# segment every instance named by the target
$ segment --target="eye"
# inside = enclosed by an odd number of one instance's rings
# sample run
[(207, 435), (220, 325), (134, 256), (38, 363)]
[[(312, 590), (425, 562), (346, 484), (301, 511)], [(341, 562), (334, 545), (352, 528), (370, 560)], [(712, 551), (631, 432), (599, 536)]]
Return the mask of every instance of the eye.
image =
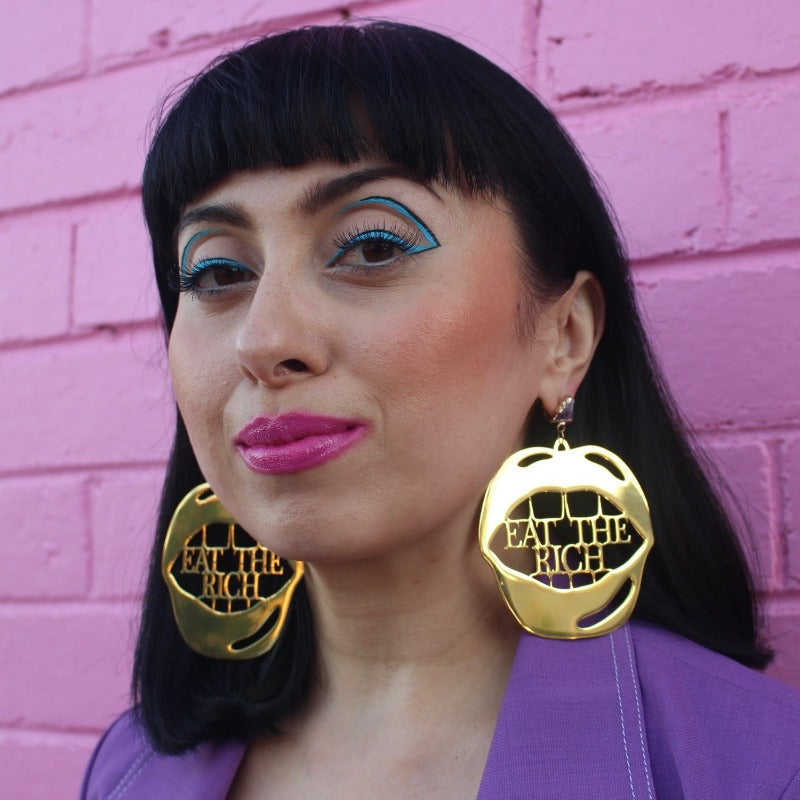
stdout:
[(365, 269), (388, 266), (407, 253), (420, 251), (417, 248), (418, 242), (412, 241), (397, 232), (384, 229), (372, 229), (359, 232), (351, 231), (335, 241), (337, 251), (327, 265)]
[[(389, 197), (371, 196), (345, 206), (340, 213), (360, 213), (362, 209), (374, 219), (365, 218), (360, 224), (345, 231), (333, 239), (337, 250), (326, 266), (356, 270), (386, 269), (396, 264), (405, 256), (419, 253), (438, 247), (439, 243), (428, 226), (405, 205)], [(391, 215), (376, 225), (375, 212), (391, 211)]]
[(188, 268), (181, 277), (179, 290), (201, 294), (209, 294), (226, 290), (231, 287), (252, 282), (256, 277), (252, 271), (240, 263), (230, 259), (219, 257), (215, 257), (202, 260)]
[(359, 246), (360, 253), (364, 262), (372, 264), (377, 264), (389, 260), (399, 252), (406, 252), (406, 249), (401, 245), (376, 239), (372, 241), (365, 242)]

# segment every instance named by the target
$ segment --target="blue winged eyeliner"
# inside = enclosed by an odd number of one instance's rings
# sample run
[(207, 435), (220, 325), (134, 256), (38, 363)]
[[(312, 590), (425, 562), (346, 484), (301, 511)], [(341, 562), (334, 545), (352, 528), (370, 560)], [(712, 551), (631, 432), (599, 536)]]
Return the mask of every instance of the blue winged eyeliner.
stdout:
[(423, 240), (417, 243), (410, 243), (403, 237), (397, 233), (387, 230), (380, 229), (363, 231), (350, 237), (345, 245), (341, 246), (328, 262), (328, 266), (336, 261), (353, 246), (362, 243), (373, 241), (379, 241), (396, 245), (402, 249), (404, 254), (414, 254), (423, 252), (440, 246), (439, 242), (428, 226), (408, 208), (402, 204), (390, 198), (379, 196), (371, 196), (346, 205), (338, 214), (342, 214), (351, 209), (366, 205), (385, 205), (408, 220), (414, 227)]
[(205, 229), (193, 235), (190, 238), (183, 249), (180, 264), (181, 279), (187, 277), (186, 264), (189, 253), (193, 244), (199, 239), (208, 235), (224, 232), (220, 229)]
[(248, 270), (236, 261), (228, 258), (218, 256), (203, 259), (190, 267), (187, 262), (192, 247), (197, 240), (206, 236), (225, 232), (221, 229), (205, 229), (193, 235), (188, 241), (182, 252), (180, 267), (179, 291), (195, 291), (198, 276), (215, 267), (225, 267), (231, 270), (244, 272)]
[(427, 241), (428, 246), (420, 245), (422, 248), (426, 249), (439, 246), (439, 242), (425, 223), (404, 205), (390, 198), (379, 196), (372, 196), (349, 204), (342, 209), (340, 213), (343, 213), (352, 208), (364, 205), (381, 204), (388, 206), (408, 219), (419, 229)]

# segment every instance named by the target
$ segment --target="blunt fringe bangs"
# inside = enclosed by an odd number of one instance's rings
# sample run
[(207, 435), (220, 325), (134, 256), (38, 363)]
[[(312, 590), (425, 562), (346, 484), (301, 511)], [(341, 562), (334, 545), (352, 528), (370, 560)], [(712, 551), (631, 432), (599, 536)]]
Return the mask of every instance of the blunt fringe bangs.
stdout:
[[(300, 29), (259, 40), (214, 62), (208, 70), (193, 80), (164, 118), (148, 155), (143, 178), (143, 205), (153, 244), (157, 277), (167, 325), (171, 328), (177, 297), (169, 278), (176, 268), (174, 233), (183, 209), (231, 173), (247, 170), (294, 167), (318, 160), (351, 163), (365, 157), (382, 158), (403, 167), (422, 180), (456, 184), (469, 193), (512, 194), (516, 181), (532, 206), (543, 205), (537, 217), (559, 217), (544, 206), (566, 211), (574, 202), (571, 186), (590, 180), (580, 159), (570, 161), (557, 151), (572, 149), (556, 120), (523, 86), (483, 57), (432, 31), (379, 21), (363, 27), (324, 27)], [(575, 231), (566, 229), (577, 217), (563, 214), (550, 246), (538, 241), (536, 256), (555, 266), (566, 237), (579, 241)], [(584, 174), (561, 174), (559, 186), (552, 185), (553, 159)], [(522, 164), (517, 144), (520, 140), (527, 142)], [(576, 271), (564, 266), (564, 280)]]
[[(565, 289), (580, 269), (594, 271), (606, 296), (606, 328), (586, 378), (578, 392), (576, 419), (569, 432), (574, 442), (599, 444), (619, 453), (636, 474), (650, 502), (656, 544), (648, 560), (635, 616), (659, 625), (750, 666), (765, 667), (771, 655), (758, 636), (758, 613), (749, 570), (732, 524), (685, 432), (685, 427), (655, 364), (636, 308), (627, 265), (612, 219), (581, 156), (550, 112), (522, 85), (483, 57), (439, 33), (395, 23), (379, 22), (361, 26), (312, 27), (269, 36), (219, 59), (189, 84), (163, 117), (148, 154), (143, 177), (143, 202), (167, 333), (171, 329), (177, 308), (175, 231), (185, 208), (234, 172), (266, 168), (290, 168), (321, 159), (346, 164), (365, 157), (388, 160), (423, 180), (450, 183), (469, 193), (503, 198), (512, 210), (519, 234), (524, 281), (533, 301)], [(303, 700), (313, 663), (314, 641), (311, 615), (304, 589), (296, 593), (284, 638), (271, 654), (251, 661), (219, 662), (193, 653), (180, 638), (160, 571), (160, 551), (172, 512), (185, 493), (202, 480), (180, 413), (164, 486), (134, 662), (133, 691), (143, 723), (157, 750), (176, 754), (204, 741), (247, 740), (275, 730), (279, 719)], [(534, 413), (527, 443), (552, 444), (553, 429)]]

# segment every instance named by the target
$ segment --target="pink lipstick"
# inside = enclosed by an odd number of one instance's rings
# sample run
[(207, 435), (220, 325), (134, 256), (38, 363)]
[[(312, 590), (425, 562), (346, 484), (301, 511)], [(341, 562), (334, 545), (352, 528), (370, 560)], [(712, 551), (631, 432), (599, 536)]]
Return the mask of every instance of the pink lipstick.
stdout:
[(254, 472), (265, 474), (289, 474), (316, 467), (336, 457), (358, 442), (367, 432), (367, 425), (362, 421), (297, 412), (292, 412), (275, 417), (257, 416), (237, 434), (234, 443), (241, 457)]

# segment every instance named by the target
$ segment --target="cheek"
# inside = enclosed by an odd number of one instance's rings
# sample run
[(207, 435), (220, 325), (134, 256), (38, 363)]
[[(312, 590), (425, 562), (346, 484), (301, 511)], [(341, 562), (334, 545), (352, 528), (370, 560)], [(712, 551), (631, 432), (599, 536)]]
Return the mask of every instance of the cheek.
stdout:
[(173, 389), (178, 406), (192, 441), (201, 430), (207, 434), (214, 420), (219, 420), (219, 413), (232, 387), (230, 358), (225, 357), (225, 338), (197, 321), (183, 317), (179, 313), (174, 324), (169, 343), (168, 360)]
[(445, 286), (439, 291), (430, 295), (424, 303), (397, 321), (397, 340), (401, 347), (413, 352), (422, 371), (440, 375), (455, 371), (461, 374), (463, 380), (500, 367), (520, 348), (515, 325), (515, 306), (518, 295), (517, 281), (501, 274), (494, 281), (467, 281), (458, 286)]
[(385, 400), (411, 413), (424, 408), (430, 418), (476, 413), (474, 409), (505, 403), (509, 384), (518, 384), (526, 367), (523, 354), (530, 351), (517, 335), (516, 305), (519, 294), (517, 280), (506, 278), (489, 286), (482, 282), (455, 287), (447, 286), (383, 319), (380, 329), (368, 337), (369, 347), (363, 354), (364, 361), (371, 363), (379, 379), (377, 383), (385, 388)]

